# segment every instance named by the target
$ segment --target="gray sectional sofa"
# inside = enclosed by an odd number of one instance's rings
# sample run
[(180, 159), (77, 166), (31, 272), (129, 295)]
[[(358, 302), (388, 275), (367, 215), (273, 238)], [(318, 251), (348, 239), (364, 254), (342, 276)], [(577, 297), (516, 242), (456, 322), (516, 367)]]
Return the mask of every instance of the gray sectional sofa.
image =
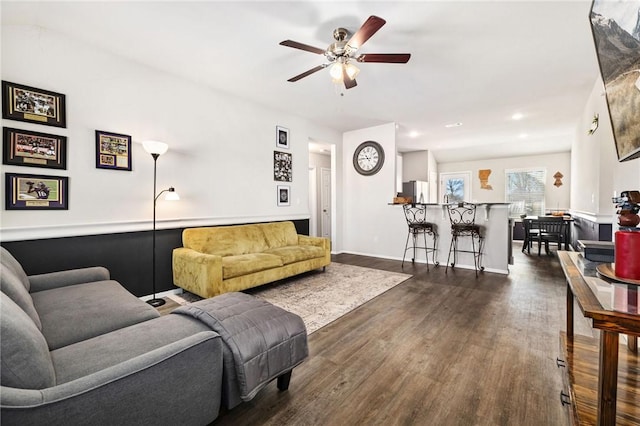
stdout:
[(171, 314), (160, 317), (156, 310), (131, 294), (117, 282), (109, 279), (108, 269), (97, 267), (28, 276), (15, 258), (6, 249), (0, 248), (0, 345), (0, 423), (4, 425), (159, 424), (205, 425), (216, 419), (222, 402), (228, 408), (250, 399), (273, 379), (278, 378), (278, 388), (287, 389), (292, 368), (302, 362), (308, 354), (305, 326), (298, 316), (246, 294), (231, 293), (178, 309)]

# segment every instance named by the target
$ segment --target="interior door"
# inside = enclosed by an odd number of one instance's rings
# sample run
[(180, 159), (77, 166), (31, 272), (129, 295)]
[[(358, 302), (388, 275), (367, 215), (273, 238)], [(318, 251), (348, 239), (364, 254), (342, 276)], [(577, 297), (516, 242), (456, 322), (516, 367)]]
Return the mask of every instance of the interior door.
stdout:
[(454, 173), (440, 173), (440, 186), (441, 202), (448, 202), (471, 201), (471, 172), (458, 172)]
[(321, 168), (321, 192), (320, 196), (321, 212), (321, 229), (322, 237), (331, 238), (331, 169)]
[(317, 188), (316, 167), (309, 167), (309, 209), (310, 213), (309, 230), (309, 236), (318, 236), (317, 216)]

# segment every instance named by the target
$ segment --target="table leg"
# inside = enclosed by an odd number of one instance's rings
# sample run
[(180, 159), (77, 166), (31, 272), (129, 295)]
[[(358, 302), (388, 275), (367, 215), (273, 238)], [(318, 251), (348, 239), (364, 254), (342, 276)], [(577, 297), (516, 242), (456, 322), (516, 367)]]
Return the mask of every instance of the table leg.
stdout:
[(597, 426), (614, 426), (616, 422), (617, 384), (618, 364), (618, 353), (619, 337), (618, 333), (601, 330), (600, 343), (599, 366), (598, 395), (598, 411)]
[(570, 286), (567, 281), (566, 304), (566, 317), (567, 337), (571, 340), (573, 340), (574, 332), (574, 296)]
[[(627, 302), (628, 308), (630, 313), (638, 314), (639, 307), (638, 306), (638, 291), (637, 286), (631, 285), (627, 285)], [(630, 351), (638, 354), (638, 341), (636, 336), (627, 335), (627, 345)]]

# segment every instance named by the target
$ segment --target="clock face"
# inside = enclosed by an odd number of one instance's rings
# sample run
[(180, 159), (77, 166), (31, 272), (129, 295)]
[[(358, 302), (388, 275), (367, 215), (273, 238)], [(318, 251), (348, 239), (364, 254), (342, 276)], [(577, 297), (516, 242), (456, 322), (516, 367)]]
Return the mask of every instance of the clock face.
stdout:
[(354, 153), (353, 164), (357, 172), (363, 175), (372, 175), (378, 172), (382, 168), (384, 161), (384, 151), (381, 145), (373, 141), (366, 141), (358, 146)]

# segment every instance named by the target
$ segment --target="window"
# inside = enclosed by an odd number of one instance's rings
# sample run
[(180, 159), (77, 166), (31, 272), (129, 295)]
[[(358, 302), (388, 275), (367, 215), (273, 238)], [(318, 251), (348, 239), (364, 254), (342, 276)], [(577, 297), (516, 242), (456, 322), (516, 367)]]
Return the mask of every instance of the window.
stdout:
[(542, 168), (532, 168), (528, 169), (509, 169), (505, 170), (506, 193), (506, 202), (510, 203), (509, 210), (510, 217), (517, 218), (522, 215), (533, 216), (544, 215), (545, 209), (545, 191), (546, 169)]

